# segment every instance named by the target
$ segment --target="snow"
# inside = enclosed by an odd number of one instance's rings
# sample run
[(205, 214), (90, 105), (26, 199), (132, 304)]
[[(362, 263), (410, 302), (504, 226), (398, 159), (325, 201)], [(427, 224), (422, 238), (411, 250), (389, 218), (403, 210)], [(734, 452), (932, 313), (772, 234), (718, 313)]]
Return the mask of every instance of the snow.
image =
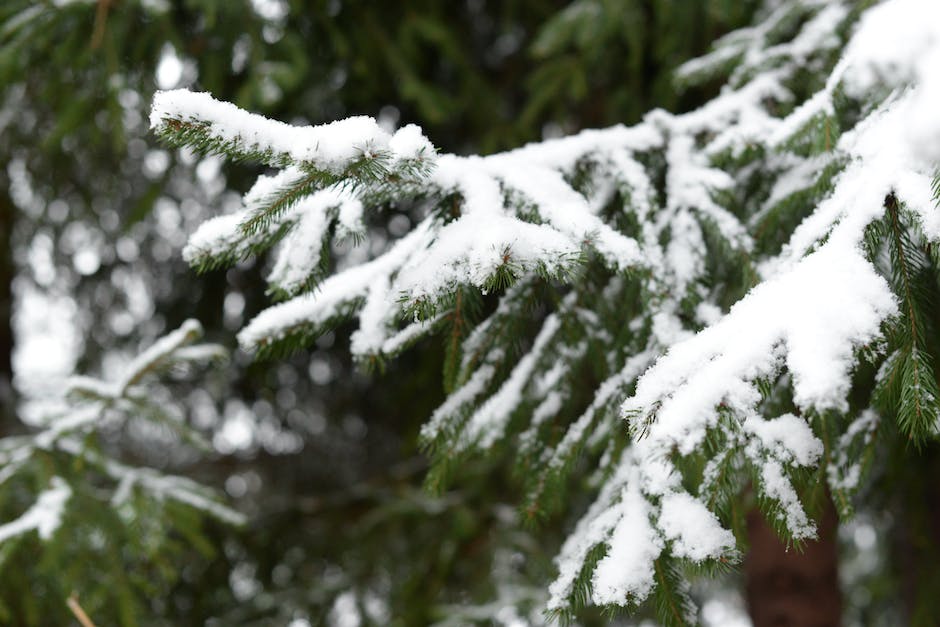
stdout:
[[(412, 323), (382, 342), (381, 347), (377, 349), (374, 344), (352, 349), (355, 354), (364, 354), (368, 352), (378, 352), (384, 354), (393, 355), (399, 352), (415, 341), (425, 336), (433, 330), (439, 322), (445, 318), (444, 313), (428, 320), (421, 320)], [(351, 342), (356, 341), (357, 335), (351, 338)]]
[(821, 10), (804, 25), (797, 36), (791, 41), (779, 46), (782, 54), (789, 55), (801, 61), (805, 61), (807, 57), (819, 50), (827, 50), (837, 48), (841, 43), (837, 33), (839, 26), (849, 14), (849, 8), (843, 2), (834, 2), (822, 6)]
[(72, 490), (66, 482), (59, 477), (55, 476), (50, 479), (50, 488), (40, 493), (34, 505), (17, 519), (0, 526), (0, 543), (19, 535), (36, 530), (41, 540), (49, 540), (60, 526), (65, 506), (72, 494)]
[[(827, 467), (827, 479), (830, 489), (834, 491), (855, 489), (858, 485), (862, 470), (862, 462), (856, 460), (851, 452), (853, 445), (860, 440), (863, 446), (867, 446), (871, 443), (880, 424), (881, 418), (874, 410), (866, 409), (845, 430), (834, 449), (835, 460)], [(890, 358), (885, 363), (889, 363)]]
[[(95, 495), (106, 494), (110, 483), (114, 487), (110, 502), (113, 507), (121, 507), (127, 504), (133, 488), (139, 487), (152, 498), (176, 500), (229, 523), (238, 524), (244, 520), (241, 515), (215, 500), (211, 490), (187, 478), (163, 474), (153, 469), (132, 467), (116, 461), (88, 444), (99, 428), (157, 412), (151, 404), (160, 402), (142, 394), (139, 386), (145, 376), (174, 363), (219, 359), (227, 353), (219, 346), (211, 344), (192, 344), (202, 333), (200, 323), (189, 319), (177, 329), (167, 334), (124, 365), (115, 377), (106, 380), (85, 376), (72, 376), (57, 393), (57, 402), (48, 404), (50, 413), (34, 424), (39, 430), (30, 434), (5, 438), (0, 443), (0, 483), (45, 465), (37, 452), (48, 451), (67, 455), (82, 461), (72, 465), (91, 467), (104, 476), (105, 481), (96, 480)], [(41, 540), (49, 540), (59, 526), (73, 490), (65, 480), (53, 476), (48, 489), (39, 494), (35, 504), (19, 518), (0, 527), (0, 541), (36, 529)], [(197, 440), (198, 434), (192, 433), (190, 437)]]
[(641, 494), (635, 482), (630, 482), (629, 487), (624, 490), (620, 507), (622, 515), (612, 531), (608, 545), (608, 552), (597, 564), (592, 577), (593, 592), (592, 601), (599, 605), (625, 605), (628, 599), (642, 601), (648, 596), (654, 584), (654, 563), (663, 547), (663, 541), (650, 521), (651, 509), (649, 503)]
[(787, 155), (782, 156), (780, 160), (784, 168), (781, 175), (776, 179), (769, 197), (764, 201), (762, 209), (753, 216), (750, 221), (752, 225), (756, 225), (765, 215), (782, 201), (796, 193), (811, 187), (816, 181), (816, 175), (822, 171), (833, 161), (834, 155), (829, 152), (806, 159), (802, 159)]
[(343, 214), (347, 222), (354, 222), (346, 228), (353, 228), (358, 216), (362, 215), (363, 203), (346, 188), (334, 185), (305, 197), (294, 206), (291, 213), (294, 221), (293, 228), (278, 251), (274, 267), (268, 277), (269, 282), (290, 293), (296, 292), (315, 272), (320, 264), (322, 250), (334, 217), (339, 214)]
[[(667, 181), (667, 210), (678, 211), (685, 209), (692, 209), (702, 213), (714, 222), (723, 236), (746, 250), (751, 248), (750, 238), (741, 222), (713, 200), (713, 193), (732, 189), (735, 183), (731, 176), (722, 170), (708, 166), (706, 157), (694, 149), (693, 137), (681, 135), (671, 139), (667, 153), (668, 168)], [(680, 242), (684, 238), (677, 238)]]
[(142, 376), (160, 362), (169, 358), (172, 353), (184, 345), (189, 344), (203, 335), (202, 325), (197, 320), (188, 319), (177, 329), (165, 335), (140, 354), (125, 367), (126, 373), (118, 383), (119, 389), (123, 392), (131, 385), (138, 382)]
[(932, 0), (892, 0), (877, 5), (865, 12), (859, 21), (856, 32), (847, 46), (844, 55), (849, 61), (851, 66), (846, 73), (847, 85), (857, 94), (886, 85), (898, 85), (910, 82), (929, 79), (929, 69), (940, 44), (940, 6)]
[(577, 445), (584, 439), (586, 430), (595, 422), (597, 415), (611, 400), (615, 395), (621, 393), (624, 386), (631, 382), (649, 366), (656, 357), (652, 352), (645, 352), (631, 357), (620, 371), (610, 377), (602, 383), (595, 394), (593, 401), (580, 417), (571, 424), (553, 453), (550, 464), (556, 468), (564, 465)]
[(781, 463), (774, 459), (769, 459), (763, 465), (761, 472), (761, 486), (766, 495), (779, 502), (781, 509), (781, 515), (786, 526), (793, 538), (798, 540), (815, 539), (816, 535), (815, 525), (808, 518), (800, 502), (796, 491), (785, 474)]
[(228, 214), (214, 217), (202, 223), (190, 236), (187, 243), (182, 252), (182, 256), (187, 263), (196, 264), (199, 260), (231, 251), (234, 257), (241, 258), (247, 255), (250, 249), (249, 242), (242, 234), (239, 228), (242, 222), (250, 215), (248, 211), (242, 211), (237, 213)]
[[(390, 305), (385, 298), (387, 291), (377, 279), (397, 271), (414, 250), (426, 243), (431, 223), (430, 218), (398, 242), (392, 249), (370, 262), (350, 268), (331, 277), (320, 284), (315, 292), (303, 294), (285, 302), (266, 309), (250, 322), (238, 335), (240, 345), (248, 351), (273, 339), (281, 338), (294, 328), (303, 325), (321, 326), (340, 316), (346, 308), (355, 308), (358, 301), (373, 298), (378, 306), (383, 304)], [(375, 345), (375, 339), (360, 337), (360, 342), (366, 345)], [(373, 324), (372, 333), (377, 332)]]
[[(755, 413), (761, 397), (751, 383), (758, 378), (772, 376), (785, 362), (792, 376), (796, 403), (808, 408), (844, 410), (854, 349), (878, 336), (880, 322), (894, 311), (894, 300), (883, 279), (855, 251), (844, 260), (824, 249), (806, 258), (801, 267), (788, 274), (758, 286), (717, 323), (669, 350), (638, 382), (636, 394), (624, 403), (624, 410), (631, 413), (635, 429), (652, 418), (647, 435), (635, 445), (647, 458), (660, 458), (674, 447), (682, 454), (691, 454), (700, 446), (707, 430), (716, 427), (718, 415), (714, 408), (720, 404), (744, 416)], [(795, 459), (809, 459), (817, 445), (810, 430), (794, 430), (780, 444), (788, 447)], [(763, 438), (774, 436), (773, 425), (756, 430)], [(775, 494), (788, 497), (774, 474)]]
[(291, 188), (305, 179), (307, 175), (301, 168), (292, 165), (273, 175), (261, 175), (245, 195), (243, 201), (245, 208), (253, 212), (263, 211), (272, 198), (276, 198), (282, 190)]
[(110, 401), (124, 397), (131, 386), (139, 382), (144, 375), (173, 358), (189, 358), (193, 361), (219, 357), (220, 348), (214, 345), (203, 345), (195, 351), (180, 353), (180, 349), (198, 339), (203, 333), (201, 324), (197, 320), (190, 319), (185, 321), (181, 327), (165, 335), (128, 363), (123, 369), (123, 375), (116, 380), (108, 381), (86, 376), (73, 376), (68, 378), (65, 385), (65, 395)]
[(670, 493), (663, 498), (658, 524), (664, 535), (670, 542), (673, 555), (699, 562), (709, 558), (718, 558), (729, 553), (736, 543), (732, 532), (723, 528), (714, 514), (699, 500), (684, 492)]
[[(775, 349), (783, 343), (786, 347), (786, 364), (794, 379), (795, 400), (800, 407), (820, 410), (845, 408), (845, 395), (848, 390), (850, 369), (854, 364), (853, 350), (880, 337), (880, 323), (896, 311), (894, 298), (885, 281), (862, 256), (858, 249), (840, 250), (833, 243), (806, 257), (788, 273), (764, 282), (731, 309), (725, 318), (666, 355), (659, 366), (641, 378), (636, 397), (625, 405), (625, 409), (647, 406), (668, 386), (673, 402), (680, 402), (685, 393), (677, 383), (703, 392), (710, 388), (710, 395), (692, 403), (703, 404), (714, 398), (717, 405), (726, 391), (731, 395), (741, 380), (771, 373), (781, 360)], [(659, 413), (661, 421), (668, 422), (668, 407)], [(709, 371), (694, 373), (706, 363)], [(680, 375), (685, 381), (675, 381)]]
[[(623, 509), (618, 498), (628, 478), (624, 472), (624, 466), (621, 466), (613, 477), (603, 485), (597, 498), (564, 542), (559, 554), (555, 559), (558, 575), (549, 587), (549, 599), (546, 605), (548, 610), (558, 609), (565, 607), (588, 554), (594, 546), (604, 542), (622, 517)], [(638, 498), (640, 509), (645, 511), (648, 505)], [(657, 539), (651, 540), (655, 544)]]
[(331, 226), (335, 223), (338, 238), (360, 235), (364, 230), (363, 220), (364, 206), (353, 190), (341, 184), (332, 185), (303, 197), (282, 210), (271, 213), (272, 201), (286, 190), (297, 188), (307, 181), (308, 175), (295, 168), (287, 168), (275, 176), (261, 176), (244, 198), (242, 209), (233, 213), (215, 217), (203, 222), (190, 237), (183, 251), (183, 257), (189, 263), (197, 266), (214, 258), (233, 258), (239, 260), (249, 256), (253, 249), (264, 241), (266, 231), (248, 227), (253, 221), (263, 217), (270, 219), (272, 225), (267, 229), (286, 228), (290, 231), (276, 253), (275, 264), (267, 280), (287, 293), (295, 293), (316, 273)]
[(613, 267), (623, 270), (639, 265), (641, 258), (640, 250), (636, 241), (617, 232), (594, 215), (583, 196), (571, 188), (557, 170), (520, 163), (509, 155), (502, 158), (496, 157), (487, 160), (493, 174), (499, 173), (499, 178), (507, 185), (521, 193), (536, 206), (542, 218), (576, 244), (590, 240), (600, 253), (605, 256)]
[(815, 435), (805, 420), (792, 414), (785, 414), (770, 420), (766, 420), (755, 415), (746, 419), (743, 424), (744, 431), (756, 437), (760, 444), (761, 448), (770, 452), (776, 457), (785, 461), (791, 461), (800, 466), (808, 466), (816, 462), (823, 453), (823, 444)]
[(435, 148), (425, 136), (419, 126), (413, 124), (409, 124), (397, 130), (389, 141), (389, 148), (395, 154), (397, 158), (402, 160), (415, 159), (421, 157), (433, 155), (435, 152)]
[[(596, 209), (564, 180), (560, 171), (601, 144), (611, 159), (624, 163), (623, 143), (633, 150), (647, 149), (661, 139), (655, 131), (615, 127), (484, 158), (447, 155), (428, 161), (435, 166), (423, 184), (437, 190), (441, 197), (456, 191), (462, 198), (459, 217), (454, 222), (433, 224), (433, 240), (414, 248), (396, 272), (395, 280), (385, 292), (391, 309), (404, 293), (410, 302), (436, 301), (463, 283), (482, 288), (504, 266), (518, 276), (538, 270), (561, 276), (577, 263), (585, 243), (595, 248), (619, 271), (644, 265), (644, 255), (636, 241), (614, 230), (596, 216)], [(214, 257), (243, 258), (260, 242), (260, 236), (246, 231), (245, 222), (265, 211), (279, 192), (295, 186), (305, 175), (298, 164), (340, 172), (361, 151), (356, 147), (368, 142), (370, 150), (387, 149), (400, 161), (434, 157), (435, 150), (415, 125), (406, 126), (391, 136), (358, 119), (341, 121), (354, 130), (327, 125), (299, 129), (252, 114), (213, 100), (210, 96), (179, 90), (159, 93), (153, 104), (152, 125), (160, 129), (166, 120), (190, 120), (206, 125), (207, 132), (221, 142), (238, 142), (242, 150), (266, 150), (285, 155), (292, 163), (276, 176), (263, 176), (244, 198), (245, 210), (205, 222), (191, 237), (183, 256), (193, 264)], [(362, 206), (358, 193), (343, 184), (319, 191), (275, 217), (271, 227), (288, 224), (293, 230), (281, 247), (270, 283), (288, 293), (296, 291), (319, 263), (319, 253), (335, 212), (339, 217), (338, 237), (362, 233)], [(537, 224), (518, 218), (517, 208), (507, 204), (507, 194), (521, 195), (533, 203), (545, 222)], [(264, 328), (273, 330), (272, 316), (266, 316)]]
[(438, 436), (446, 424), (448, 417), (458, 414), (458, 410), (481, 395), (496, 373), (496, 368), (490, 364), (484, 364), (476, 369), (468, 381), (450, 395), (442, 405), (437, 408), (428, 421), (421, 427), (421, 437), (426, 440), (431, 440)]
[(521, 400), (523, 388), (531, 376), (539, 359), (543, 357), (549, 343), (561, 328), (560, 320), (556, 314), (552, 314), (545, 321), (531, 348), (515, 366), (508, 378), (497, 392), (488, 399), (469, 419), (462, 436), (465, 443), (473, 443), (482, 448), (490, 447), (503, 433), (512, 413), (518, 406)]
[(437, 233), (433, 245), (415, 255), (404, 265), (396, 280), (399, 290), (407, 294), (412, 301), (425, 300), (434, 301), (464, 283), (483, 289), (492, 275), (501, 267), (508, 266), (519, 274), (534, 272), (542, 262), (549, 273), (559, 274), (572, 265), (580, 250), (578, 243), (546, 226), (532, 224), (504, 216), (468, 214), (442, 227)]
[[(422, 143), (414, 129), (406, 130), (393, 145), (392, 138), (372, 117), (356, 116), (322, 125), (298, 127), (246, 112), (229, 103), (216, 100), (208, 94), (180, 89), (157, 92), (154, 96), (150, 119), (151, 127), (158, 131), (172, 121), (192, 123), (204, 128), (208, 134), (222, 142), (236, 146), (243, 152), (268, 152), (278, 157), (274, 163), (281, 163), (283, 158), (328, 172), (340, 173), (354, 162), (365, 157), (374, 157), (382, 150), (390, 150), (394, 155), (405, 159), (414, 157), (417, 150), (429, 145), (426, 140)], [(395, 152), (397, 148), (406, 151), (399, 155)]]
[[(243, 515), (220, 503), (211, 496), (211, 492), (203, 486), (185, 477), (159, 474), (148, 469), (138, 469), (135, 473), (134, 480), (156, 497), (163, 499), (172, 499), (198, 510), (205, 512), (223, 522), (233, 525), (243, 525), (246, 519)], [(121, 474), (124, 478), (134, 471), (125, 468)]]

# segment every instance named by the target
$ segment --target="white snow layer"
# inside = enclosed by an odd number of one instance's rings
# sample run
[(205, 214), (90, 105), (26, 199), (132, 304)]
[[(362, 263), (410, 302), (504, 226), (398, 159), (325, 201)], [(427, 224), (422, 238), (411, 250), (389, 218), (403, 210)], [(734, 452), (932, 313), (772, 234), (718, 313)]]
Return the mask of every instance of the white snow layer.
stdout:
[(736, 546), (733, 534), (722, 527), (713, 513), (699, 500), (684, 492), (675, 492), (663, 497), (658, 524), (665, 537), (672, 542), (672, 553), (678, 557), (687, 558), (697, 562), (710, 558), (716, 558), (727, 554)]
[(40, 493), (34, 505), (17, 519), (0, 526), (0, 543), (11, 538), (36, 529), (41, 540), (49, 540), (60, 525), (65, 506), (72, 493), (71, 487), (58, 476), (51, 478), (49, 489)]
[(169, 121), (192, 123), (204, 128), (209, 135), (242, 151), (269, 152), (286, 157), (293, 162), (336, 173), (342, 172), (348, 165), (365, 156), (374, 156), (380, 151), (388, 149), (396, 159), (413, 159), (425, 150), (429, 152), (433, 149), (417, 127), (410, 125), (400, 129), (394, 137), (382, 129), (372, 117), (356, 116), (322, 125), (298, 127), (244, 111), (229, 103), (216, 100), (208, 94), (179, 89), (157, 92), (154, 97), (150, 118), (151, 128), (160, 128)]
[(663, 548), (663, 541), (650, 520), (651, 506), (639, 491), (638, 482), (632, 481), (624, 488), (619, 507), (622, 515), (614, 527), (608, 542), (608, 552), (598, 563), (592, 577), (593, 591), (592, 601), (600, 605), (623, 605), (626, 599), (644, 599), (654, 586), (654, 562)]

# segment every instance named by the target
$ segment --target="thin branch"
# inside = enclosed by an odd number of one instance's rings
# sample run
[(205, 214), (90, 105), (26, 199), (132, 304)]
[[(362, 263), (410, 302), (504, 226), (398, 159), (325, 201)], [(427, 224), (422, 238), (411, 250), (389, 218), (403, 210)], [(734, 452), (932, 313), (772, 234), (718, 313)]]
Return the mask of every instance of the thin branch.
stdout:
[(66, 601), (67, 604), (72, 613), (83, 627), (96, 627), (94, 623), (83, 609), (79, 603), (76, 593), (73, 592)]

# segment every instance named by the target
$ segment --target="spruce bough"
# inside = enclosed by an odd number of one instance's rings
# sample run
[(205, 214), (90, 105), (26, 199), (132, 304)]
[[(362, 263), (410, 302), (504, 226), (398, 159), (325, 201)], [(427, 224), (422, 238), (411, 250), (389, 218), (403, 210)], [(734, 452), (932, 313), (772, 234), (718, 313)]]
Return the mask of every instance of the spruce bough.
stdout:
[[(639, 125), (591, 131), (486, 157), (441, 155), (414, 125), (390, 133), (369, 118), (352, 118), (322, 126), (297, 128), (255, 116), (196, 92), (158, 93), (150, 122), (167, 144), (264, 164), (280, 171), (259, 178), (240, 212), (212, 219), (193, 234), (183, 255), (200, 271), (218, 267), (276, 248), (269, 282), (278, 300), (239, 332), (241, 348), (267, 358), (302, 348), (342, 321), (357, 320), (350, 350), (366, 365), (380, 364), (429, 334), (438, 334), (448, 350), (443, 380), (449, 395), (421, 430), (432, 464), (427, 483), (436, 490), (459, 480), (460, 460), (500, 447), (512, 447), (527, 495), (520, 507), (533, 520), (564, 508), (576, 460), (585, 458), (597, 496), (561, 548), (546, 608), (551, 614), (568, 618), (582, 603), (631, 607), (651, 599), (663, 624), (695, 622), (686, 578), (721, 571), (737, 561), (744, 547), (742, 513), (752, 497), (782, 538), (797, 545), (815, 536), (814, 509), (827, 490), (846, 517), (880, 447), (915, 446), (937, 437), (936, 333), (933, 329), (940, 231), (935, 174), (940, 158), (940, 81), (929, 71), (940, 59), (940, 11), (930, 0), (888, 0), (880, 4), (792, 0), (769, 3), (755, 26), (724, 36), (711, 54), (682, 66), (677, 80), (688, 85), (723, 78), (722, 93), (701, 108), (681, 116), (653, 110)], [(392, 205), (414, 225), (397, 239), (367, 227)], [(370, 246), (331, 256), (331, 245), (345, 240)]]

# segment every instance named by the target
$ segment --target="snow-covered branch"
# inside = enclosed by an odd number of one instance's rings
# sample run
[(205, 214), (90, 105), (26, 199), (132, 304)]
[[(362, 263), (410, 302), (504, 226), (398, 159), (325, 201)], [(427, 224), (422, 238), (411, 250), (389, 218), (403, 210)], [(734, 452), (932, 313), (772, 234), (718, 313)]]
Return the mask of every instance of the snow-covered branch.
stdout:
[[(351, 349), (361, 360), (390, 356), (425, 334), (445, 329), (455, 371), (451, 393), (421, 431), (441, 478), (454, 474), (459, 456), (512, 443), (530, 492), (524, 511), (532, 514), (564, 504), (565, 477), (579, 454), (589, 455), (597, 467), (598, 497), (562, 548), (547, 607), (562, 614), (584, 598), (605, 605), (632, 605), (658, 593), (677, 567), (733, 563), (739, 551), (725, 504), (752, 485), (765, 512), (788, 542), (812, 538), (816, 529), (801, 500), (811, 478), (828, 477), (832, 491), (852, 490), (859, 482), (858, 444), (870, 442), (878, 410), (897, 411), (900, 428), (913, 440), (936, 432), (936, 381), (924, 348), (925, 302), (916, 281), (938, 262), (928, 245), (940, 238), (934, 181), (940, 161), (940, 79), (940, 9), (930, 0), (887, 0), (864, 11), (848, 1), (787, 0), (769, 4), (758, 24), (720, 39), (713, 52), (679, 69), (685, 83), (723, 75), (727, 83), (719, 95), (695, 111), (679, 115), (654, 110), (635, 126), (593, 130), (485, 157), (438, 154), (414, 126), (389, 135), (369, 119), (355, 118), (319, 127), (296, 128), (254, 116), (200, 94), (174, 92), (157, 95), (151, 124), (170, 143), (282, 167), (281, 174), (261, 178), (238, 213), (215, 218), (194, 233), (184, 255), (200, 269), (240, 260), (277, 245), (270, 280), (275, 292), (289, 299), (262, 312), (238, 335), (242, 347), (265, 356), (299, 348), (342, 321), (358, 318)], [(365, 212), (390, 205), (407, 214), (415, 226), (405, 235), (376, 239), (371, 250), (330, 262), (331, 242), (370, 237)], [(880, 367), (876, 386), (861, 409), (848, 400), (861, 360)], [(481, 315), (469, 322), (463, 294), (483, 295)], [(687, 608), (681, 584), (668, 590)]]

